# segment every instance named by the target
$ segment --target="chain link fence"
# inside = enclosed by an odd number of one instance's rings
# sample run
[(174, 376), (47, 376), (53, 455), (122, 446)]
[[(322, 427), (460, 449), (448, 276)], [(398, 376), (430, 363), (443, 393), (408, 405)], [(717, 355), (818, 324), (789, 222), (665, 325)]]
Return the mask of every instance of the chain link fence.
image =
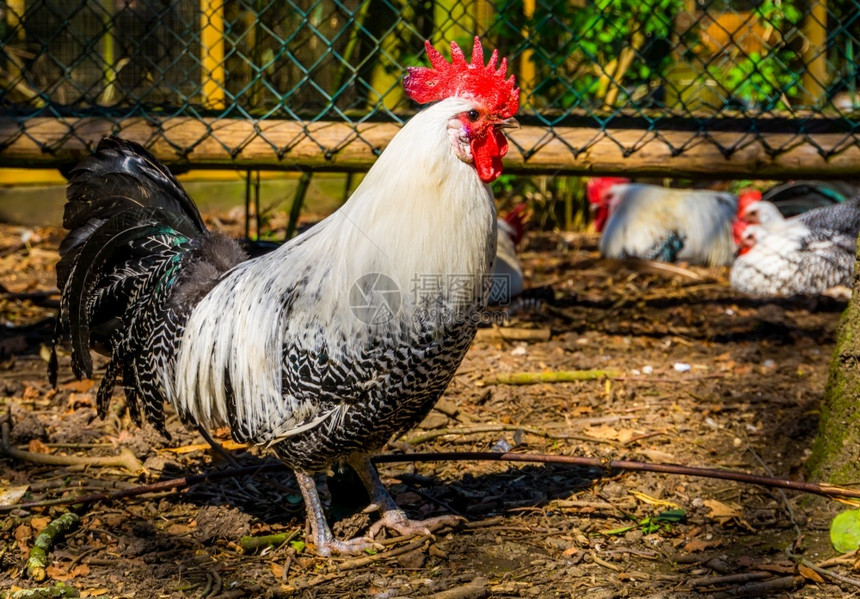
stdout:
[(525, 126), (512, 134), (509, 170), (541, 172), (625, 172), (643, 174), (760, 176), (764, 177), (849, 176), (860, 162), (860, 104), (854, 55), (860, 29), (858, 0), (458, 0), (411, 2), (395, 0), (0, 0), (0, 165), (63, 166), (89, 152), (100, 137), (112, 133), (139, 140), (168, 162), (202, 166), (360, 170), (368, 167), (403, 121), (418, 108), (404, 97), (400, 83), (407, 65), (422, 64), (425, 38), (442, 49), (448, 39), (468, 49), (475, 34), (508, 57), (522, 91), (520, 117)]

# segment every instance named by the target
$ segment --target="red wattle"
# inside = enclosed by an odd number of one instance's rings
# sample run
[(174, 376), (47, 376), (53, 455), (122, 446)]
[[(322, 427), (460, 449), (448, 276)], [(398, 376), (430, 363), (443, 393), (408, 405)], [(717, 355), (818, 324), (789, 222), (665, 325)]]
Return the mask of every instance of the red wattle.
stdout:
[(501, 131), (491, 128), (488, 134), (474, 137), (470, 144), (474, 161), (474, 165), (481, 180), (486, 183), (490, 183), (500, 176), (502, 172), (502, 157), (507, 153), (508, 147), (507, 139)]

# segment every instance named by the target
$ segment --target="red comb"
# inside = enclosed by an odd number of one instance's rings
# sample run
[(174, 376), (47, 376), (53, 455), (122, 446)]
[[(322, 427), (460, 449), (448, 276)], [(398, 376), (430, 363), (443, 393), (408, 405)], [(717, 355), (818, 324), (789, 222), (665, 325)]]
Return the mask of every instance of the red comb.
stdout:
[(483, 63), (483, 49), (478, 37), (475, 37), (470, 64), (466, 62), (463, 52), (455, 42), (451, 42), (451, 63), (447, 62), (443, 57), (429, 42), (425, 40), (425, 48), (432, 67), (407, 67), (408, 74), (404, 79), (404, 88), (408, 96), (415, 101), (422, 104), (432, 102), (454, 96), (473, 98), (485, 104), (489, 110), (505, 118), (512, 117), (518, 109), (519, 97), (519, 89), (515, 87), (515, 79), (513, 74), (506, 80), (507, 61), (504, 57), (496, 70), (498, 51), (494, 50), (486, 66)]

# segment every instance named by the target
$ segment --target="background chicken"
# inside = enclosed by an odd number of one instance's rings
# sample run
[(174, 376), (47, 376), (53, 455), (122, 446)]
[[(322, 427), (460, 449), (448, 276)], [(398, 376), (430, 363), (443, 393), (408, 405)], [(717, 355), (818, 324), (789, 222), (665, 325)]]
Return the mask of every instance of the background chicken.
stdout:
[(809, 211), (788, 219), (782, 219), (776, 207), (763, 202), (751, 205), (747, 212), (760, 224), (751, 224), (744, 232), (744, 245), (750, 248), (738, 256), (731, 269), (730, 280), (732, 287), (747, 294), (761, 296), (775, 295), (786, 296), (802, 294), (817, 294), (836, 286), (850, 286), (855, 258), (856, 241), (860, 227), (860, 198), (854, 198), (843, 203)]
[(522, 294), (524, 287), (524, 281), (522, 269), (516, 251), (516, 247), (522, 239), (525, 231), (525, 226), (523, 214), (527, 204), (518, 205), (503, 218), (497, 220), (498, 236), (493, 272), (493, 281), (489, 299), (489, 303), (503, 305), (509, 304), (512, 299)]
[(485, 67), (481, 45), (476, 37), (470, 64), (454, 43), (450, 64), (426, 42), (431, 68), (410, 68), (404, 84), (407, 94), (418, 103), (436, 102), (411, 119), (397, 134), (344, 206), (318, 225), (266, 255), (248, 261), (236, 243), (206, 229), (194, 205), (168, 170), (138, 145), (116, 139), (103, 140), (96, 153), (72, 170), (64, 223), (69, 230), (57, 269), (62, 295), (59, 328), (71, 337), (73, 369), (78, 376), (92, 376), (90, 345), (111, 357), (98, 392), (99, 412), (104, 415), (117, 377), (121, 377), (132, 416), (140, 423), (143, 417), (164, 433), (163, 401), (171, 401), (184, 422), (208, 428), (228, 424), (236, 441), (267, 445), (294, 470), (306, 505), (314, 545), (320, 554), (358, 552), (375, 545), (370, 538), (335, 540), (324, 518), (312, 475), (337, 461), (349, 463), (360, 476), (382, 518), (369, 530), (369, 538), (384, 526), (408, 534), (433, 529), (451, 518), (410, 522), (385, 490), (369, 457), (391, 437), (420, 421), (441, 395), (468, 349), (486, 303), (496, 239), (496, 213), (489, 183), (500, 175), (507, 144), (502, 128), (514, 126), (519, 93), (495, 51)]
[(731, 230), (738, 211), (738, 198), (733, 194), (714, 191), (665, 188), (653, 185), (628, 183), (621, 179), (598, 178), (589, 181), (587, 191), (589, 200), (595, 208), (595, 226), (602, 233), (599, 246), (602, 256), (620, 259), (633, 257), (670, 262), (680, 261), (711, 266), (731, 264), (737, 250)]

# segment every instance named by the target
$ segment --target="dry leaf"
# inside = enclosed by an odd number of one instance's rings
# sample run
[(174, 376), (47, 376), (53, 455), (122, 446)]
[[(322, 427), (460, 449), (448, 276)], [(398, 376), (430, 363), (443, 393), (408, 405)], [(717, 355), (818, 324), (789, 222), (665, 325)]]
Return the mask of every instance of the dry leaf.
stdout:
[(28, 450), (33, 453), (48, 454), (53, 451), (41, 441), (37, 439), (31, 439), (28, 443)]
[(563, 551), (562, 555), (565, 557), (570, 557), (577, 554), (579, 551), (577, 547), (572, 546), (567, 549)]
[(754, 528), (742, 518), (740, 508), (737, 506), (728, 504), (712, 499), (708, 499), (703, 502), (706, 507), (710, 510), (708, 517), (722, 525), (724, 525), (730, 522), (751, 532), (755, 532)]
[(736, 518), (740, 518), (741, 514), (739, 510), (736, 506), (732, 506), (713, 499), (706, 499), (703, 503), (709, 510), (708, 517), (723, 523), (726, 521)]
[(67, 400), (68, 407), (72, 409), (77, 409), (81, 407), (93, 407), (95, 404), (93, 395), (89, 393), (70, 393)]
[[(207, 443), (202, 443), (173, 448), (167, 448), (164, 450), (178, 454), (184, 454), (199, 451), (203, 451), (211, 449), (211, 446)], [(223, 449), (230, 451), (246, 449), (250, 446), (245, 443), (240, 443), (230, 440), (219, 442)]]
[(709, 541), (698, 539), (693, 539), (684, 545), (684, 550), (690, 553), (702, 551), (720, 546), (723, 542), (720, 540), (715, 540)]
[(585, 430), (585, 434), (594, 438), (599, 439), (617, 441), (625, 443), (631, 440), (635, 433), (630, 429), (616, 429), (603, 423), (602, 425), (595, 427), (591, 427)]
[(31, 518), (30, 525), (35, 532), (41, 532), (51, 521), (51, 517), (39, 516), (35, 516)]
[(106, 595), (109, 591), (105, 588), (94, 588), (90, 589), (82, 589), (80, 596), (83, 597), (92, 597)]
[(29, 488), (28, 484), (21, 486), (15, 486), (5, 487), (0, 493), (0, 506), (10, 506), (15, 504), (25, 495)]
[(681, 506), (671, 501), (654, 498), (646, 494), (633, 490), (627, 491), (636, 498), (648, 504), (658, 507), (665, 507), (675, 509), (681, 509)]
[(82, 379), (63, 384), (61, 387), (62, 389), (80, 393), (88, 392), (94, 385), (95, 380), (89, 379)]
[(73, 568), (70, 573), (69, 573), (71, 577), (86, 576), (90, 574), (90, 567), (86, 564), (79, 564)]
[(53, 565), (49, 565), (46, 569), (46, 573), (52, 580), (61, 581), (67, 581), (70, 577), (64, 568)]
[(21, 552), (25, 554), (25, 555), (29, 553), (29, 541), (33, 536), (33, 529), (27, 524), (21, 524), (15, 529), (14, 537)]
[(670, 463), (675, 462), (677, 458), (673, 455), (659, 450), (651, 449), (639, 449), (638, 452), (645, 456), (648, 460), (656, 462)]
[(272, 573), (276, 579), (280, 579), (282, 578), (284, 570), (283, 566), (275, 563), (271, 563), (270, 566)]
[(815, 571), (802, 563), (798, 563), (798, 571), (801, 576), (806, 579), (813, 581), (817, 583), (825, 583), (824, 579)]

